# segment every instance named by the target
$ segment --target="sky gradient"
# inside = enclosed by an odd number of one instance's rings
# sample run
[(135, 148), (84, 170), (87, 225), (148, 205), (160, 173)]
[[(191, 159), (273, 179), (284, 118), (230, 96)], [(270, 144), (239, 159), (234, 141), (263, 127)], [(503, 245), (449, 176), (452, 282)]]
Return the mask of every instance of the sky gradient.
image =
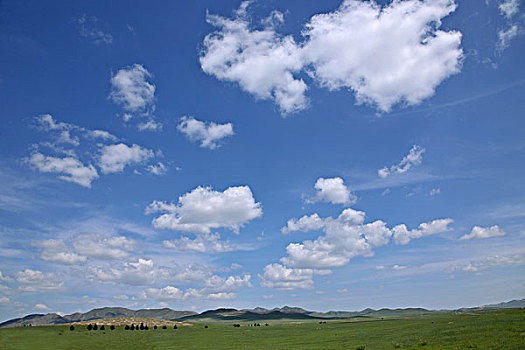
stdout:
[(0, 321), (32, 313), (58, 312), (64, 314), (105, 306), (203, 311), (223, 306), (245, 308), (294, 305), (318, 311), (392, 307), (450, 308), (482, 305), (524, 297), (525, 289), (525, 139), (524, 104), (525, 86), (525, 16), (518, 0), (454, 1), (263, 1), (156, 2), (6, 1), (0, 2), (0, 149)]

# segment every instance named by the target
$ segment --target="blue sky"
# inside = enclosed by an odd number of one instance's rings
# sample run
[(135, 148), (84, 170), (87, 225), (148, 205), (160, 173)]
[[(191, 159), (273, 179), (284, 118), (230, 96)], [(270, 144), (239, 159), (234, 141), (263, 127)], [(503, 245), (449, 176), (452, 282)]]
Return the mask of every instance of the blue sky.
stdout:
[(115, 305), (133, 308), (167, 307), (199, 311), (222, 306), (239, 307), (296, 305), (315, 310), (355, 310), (370, 307), (400, 307), (455, 308), (523, 298), (525, 253), (524, 121), (524, 16), (521, 4), (516, 0), (363, 2), (357, 1), (257, 1), (141, 2), (3, 1), (0, 7), (1, 184), (0, 189), (0, 310), (1, 320), (36, 312), (68, 313)]

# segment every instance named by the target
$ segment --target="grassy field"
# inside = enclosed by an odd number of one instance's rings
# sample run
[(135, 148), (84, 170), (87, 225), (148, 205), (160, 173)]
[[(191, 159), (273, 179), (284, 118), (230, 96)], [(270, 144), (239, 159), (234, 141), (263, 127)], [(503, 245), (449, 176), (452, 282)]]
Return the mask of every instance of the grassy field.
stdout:
[(78, 325), (73, 332), (66, 326), (29, 327), (0, 330), (0, 350), (31, 349), (185, 349), (394, 349), (525, 349), (525, 310), (503, 310), (505, 311), (485, 312), (479, 315), (445, 314), (405, 318), (350, 321), (327, 321), (326, 325), (315, 322), (293, 323), (270, 323), (270, 326), (248, 327), (241, 323), (241, 329), (228, 324), (210, 324), (204, 329), (204, 324), (168, 329), (125, 331), (120, 325), (115, 331), (87, 331), (85, 327)]

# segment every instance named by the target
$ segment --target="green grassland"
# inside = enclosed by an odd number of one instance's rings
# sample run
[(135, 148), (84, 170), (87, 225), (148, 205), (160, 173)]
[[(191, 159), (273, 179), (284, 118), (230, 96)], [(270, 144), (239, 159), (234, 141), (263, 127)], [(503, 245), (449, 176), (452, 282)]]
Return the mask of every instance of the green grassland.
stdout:
[(261, 322), (261, 327), (250, 327), (247, 322), (241, 322), (241, 328), (235, 328), (229, 323), (214, 323), (205, 328), (203, 323), (172, 329), (143, 330), (125, 331), (121, 325), (115, 331), (87, 331), (84, 326), (77, 326), (74, 331), (70, 331), (68, 326), (49, 326), (0, 329), (0, 350), (31, 349), (174, 349), (389, 349), (397, 348), (406, 349), (525, 349), (525, 309), (484, 312), (477, 315), (469, 314), (440, 313), (424, 316), (394, 318), (327, 321), (321, 325), (318, 321)]

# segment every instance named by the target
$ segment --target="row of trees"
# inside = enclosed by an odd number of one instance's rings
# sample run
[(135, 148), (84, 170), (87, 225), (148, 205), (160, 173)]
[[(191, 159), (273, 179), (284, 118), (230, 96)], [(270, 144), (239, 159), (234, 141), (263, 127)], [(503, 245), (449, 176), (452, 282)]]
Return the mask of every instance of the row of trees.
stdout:
[[(131, 324), (131, 326), (129, 325), (125, 325), (124, 329), (127, 330), (149, 330), (149, 329), (148, 325), (144, 325), (144, 322), (139, 325)], [(87, 329), (88, 331), (95, 330), (93, 331), (100, 330), (105, 330), (105, 325), (101, 325), (100, 327), (96, 324), (89, 324), (87, 325)], [(70, 331), (74, 331), (75, 329), (74, 325), (69, 326)], [(115, 330), (115, 326), (110, 324), (109, 329), (111, 330)], [(163, 325), (161, 329), (167, 329), (167, 325)], [(173, 329), (178, 329), (177, 325), (173, 325)], [(158, 328), (156, 324), (153, 328), (154, 329), (156, 330)]]
[[(88, 324), (87, 329), (88, 331), (95, 330), (95, 331), (100, 329), (101, 330), (105, 330), (105, 325), (101, 325), (100, 328), (97, 324), (91, 325), (93, 324)], [(111, 330), (115, 330), (115, 326), (114, 325), (110, 325), (109, 328)], [(75, 326), (71, 325), (70, 328), (71, 331), (73, 331)]]
[[(255, 324), (248, 324), (248, 326), (253, 327), (251, 326), (255, 327), (259, 327), (262, 325), (258, 323), (253, 323)], [(233, 324), (233, 326), (237, 328), (241, 327), (241, 325), (239, 324)], [(266, 322), (265, 326), (269, 326), (268, 322), (267, 324)]]

